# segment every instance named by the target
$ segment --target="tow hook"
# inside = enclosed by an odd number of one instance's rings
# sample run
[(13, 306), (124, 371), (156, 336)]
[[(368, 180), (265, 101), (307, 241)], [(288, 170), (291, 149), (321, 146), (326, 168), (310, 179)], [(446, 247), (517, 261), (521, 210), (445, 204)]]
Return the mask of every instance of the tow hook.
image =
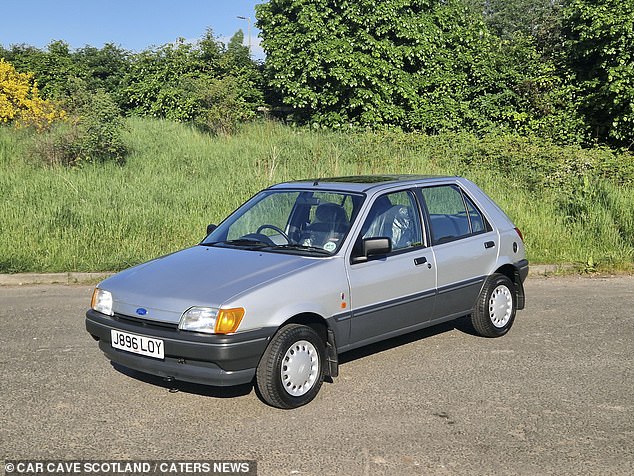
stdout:
[(170, 386), (169, 390), (169, 393), (178, 393), (179, 389), (175, 387), (175, 381), (174, 377), (170, 376), (168, 376), (163, 378), (163, 381)]

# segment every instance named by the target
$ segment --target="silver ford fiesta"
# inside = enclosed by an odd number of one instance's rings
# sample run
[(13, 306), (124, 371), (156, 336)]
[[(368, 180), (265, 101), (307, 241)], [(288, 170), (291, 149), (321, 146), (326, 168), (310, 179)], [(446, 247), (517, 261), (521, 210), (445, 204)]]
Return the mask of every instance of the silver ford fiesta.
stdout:
[(517, 311), (525, 306), (523, 283), (529, 271), (521, 233), (499, 207), (472, 182), (460, 177), (404, 176), (389, 175), (317, 179), (277, 184), (258, 193), (217, 226), (210, 225), (201, 244), (125, 270), (101, 282), (94, 291), (91, 308), (86, 314), (86, 327), (108, 359), (125, 367), (172, 379), (221, 386), (254, 382), (263, 401), (278, 408), (294, 408), (310, 402), (318, 392), (325, 377), (337, 377), (339, 353), (467, 315), (476, 331), (485, 338), (502, 336), (511, 328)]

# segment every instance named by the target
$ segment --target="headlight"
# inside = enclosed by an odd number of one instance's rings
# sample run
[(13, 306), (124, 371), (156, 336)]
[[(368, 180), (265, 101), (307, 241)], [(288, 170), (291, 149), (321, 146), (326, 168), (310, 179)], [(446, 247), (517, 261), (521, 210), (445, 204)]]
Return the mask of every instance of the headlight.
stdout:
[(213, 334), (226, 334), (236, 332), (244, 315), (245, 311), (243, 308), (224, 309), (220, 309), (205, 307), (192, 307), (183, 313), (180, 320), (179, 329), (189, 331)]
[(113, 315), (113, 301), (112, 294), (108, 291), (99, 288), (95, 288), (92, 298), (91, 304), (91, 308), (98, 312), (111, 316)]
[(213, 308), (197, 307), (192, 307), (183, 313), (180, 320), (179, 329), (198, 332), (213, 333), (214, 331), (218, 310)]

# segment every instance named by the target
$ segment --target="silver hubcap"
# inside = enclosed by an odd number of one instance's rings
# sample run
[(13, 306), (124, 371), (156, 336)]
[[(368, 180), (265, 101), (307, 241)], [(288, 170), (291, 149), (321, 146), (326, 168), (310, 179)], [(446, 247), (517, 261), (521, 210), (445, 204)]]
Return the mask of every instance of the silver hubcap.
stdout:
[(286, 351), (283, 359), (280, 373), (283, 386), (287, 393), (293, 396), (301, 396), (308, 392), (313, 386), (317, 379), (319, 372), (319, 358), (317, 350), (310, 342), (303, 340), (295, 343)]
[(495, 327), (500, 328), (504, 327), (509, 321), (511, 317), (513, 308), (513, 298), (510, 289), (504, 285), (499, 285), (492, 292), (489, 302), (489, 314), (491, 321)]

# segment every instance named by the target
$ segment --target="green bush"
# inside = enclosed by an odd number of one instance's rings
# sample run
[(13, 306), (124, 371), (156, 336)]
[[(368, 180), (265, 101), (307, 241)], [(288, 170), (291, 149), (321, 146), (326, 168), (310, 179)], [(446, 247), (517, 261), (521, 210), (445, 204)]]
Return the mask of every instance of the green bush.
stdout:
[(124, 124), (118, 107), (109, 94), (102, 90), (98, 90), (92, 97), (88, 107), (83, 109), (79, 121), (79, 125), (82, 136), (80, 143), (80, 161), (97, 162), (114, 161), (120, 163), (124, 161), (126, 150), (121, 133)]
[(118, 163), (123, 163), (127, 152), (122, 136), (124, 125), (119, 109), (112, 97), (102, 89), (93, 93), (86, 90), (81, 81), (76, 81), (72, 95), (66, 100), (70, 114), (69, 119), (63, 123), (58, 123), (45, 133), (35, 136), (32, 150), (35, 157), (43, 163), (50, 165), (76, 166), (84, 163), (112, 161)]
[(123, 102), (127, 111), (135, 115), (170, 119), (181, 122), (191, 122), (206, 131), (225, 135), (235, 132), (239, 123), (253, 118), (257, 108), (263, 104), (262, 75), (257, 66), (250, 58), (248, 48), (242, 46), (243, 35), (240, 30), (230, 41), (227, 47), (215, 38), (209, 29), (202, 40), (194, 44), (186, 43), (181, 39), (175, 43), (144, 51), (134, 57), (122, 91)]
[(207, 79), (198, 81), (196, 85), (199, 102), (199, 110), (194, 119), (194, 124), (202, 130), (218, 135), (228, 135), (236, 132), (240, 123), (255, 118), (255, 113), (252, 107), (245, 100), (241, 94), (238, 80), (231, 75), (220, 79)]

